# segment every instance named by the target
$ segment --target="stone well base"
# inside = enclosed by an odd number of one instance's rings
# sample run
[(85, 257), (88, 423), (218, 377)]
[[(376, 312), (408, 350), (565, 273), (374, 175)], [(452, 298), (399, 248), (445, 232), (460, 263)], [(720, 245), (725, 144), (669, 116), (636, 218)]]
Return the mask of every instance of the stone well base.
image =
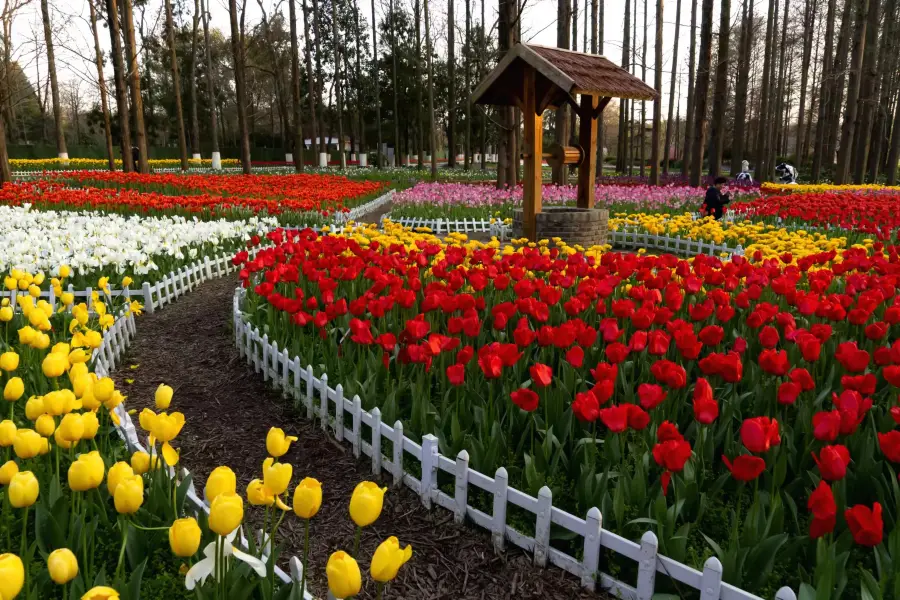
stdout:
[[(602, 209), (585, 209), (573, 207), (545, 207), (542, 212), (536, 215), (536, 236), (538, 240), (547, 239), (558, 237), (570, 245), (578, 244), (586, 248), (595, 245), (607, 244), (609, 239), (608, 218), (608, 210)], [(518, 238), (523, 237), (523, 210), (517, 208), (513, 215), (513, 237)]]

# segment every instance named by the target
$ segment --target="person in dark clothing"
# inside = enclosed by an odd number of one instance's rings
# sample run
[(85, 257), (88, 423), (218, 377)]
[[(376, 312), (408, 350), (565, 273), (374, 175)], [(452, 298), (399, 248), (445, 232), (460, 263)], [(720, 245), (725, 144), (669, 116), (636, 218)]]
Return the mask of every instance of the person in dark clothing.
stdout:
[(730, 202), (730, 198), (728, 194), (722, 194), (721, 190), (723, 185), (728, 181), (723, 177), (717, 177), (714, 181), (714, 185), (707, 189), (704, 201), (700, 209), (701, 216), (712, 216), (717, 220), (722, 217), (724, 210), (724, 206)]
[(139, 150), (137, 147), (133, 146), (131, 149), (132, 158), (135, 171), (140, 171), (139, 162)]

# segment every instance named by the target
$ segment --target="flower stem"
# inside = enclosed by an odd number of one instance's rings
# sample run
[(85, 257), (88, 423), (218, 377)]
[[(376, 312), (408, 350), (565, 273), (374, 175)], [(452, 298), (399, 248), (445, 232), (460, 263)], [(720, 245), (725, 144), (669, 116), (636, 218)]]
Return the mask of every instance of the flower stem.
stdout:
[(358, 553), (361, 535), (362, 527), (357, 525), (357, 527), (354, 540), (354, 544), (352, 557), (355, 559)]
[(122, 541), (118, 561), (114, 579), (118, 579), (123, 566), (125, 551), (128, 535), (128, 527), (129, 523), (127, 517), (123, 517), (119, 520), (123, 530), (122, 537)]
[(376, 585), (376, 600), (382, 600), (382, 596), (384, 584), (382, 582), (378, 582)]
[(304, 545), (303, 554), (303, 571), (301, 579), (301, 590), (300, 592), (301, 598), (305, 598), (305, 584), (307, 576), (309, 545), (309, 535), (310, 523), (309, 519), (305, 519)]
[(29, 583), (29, 566), (30, 560), (28, 560), (26, 556), (27, 544), (27, 530), (28, 518), (30, 506), (26, 506), (24, 512), (21, 538), (20, 557), (24, 565), (24, 588), (27, 597), (30, 588)]

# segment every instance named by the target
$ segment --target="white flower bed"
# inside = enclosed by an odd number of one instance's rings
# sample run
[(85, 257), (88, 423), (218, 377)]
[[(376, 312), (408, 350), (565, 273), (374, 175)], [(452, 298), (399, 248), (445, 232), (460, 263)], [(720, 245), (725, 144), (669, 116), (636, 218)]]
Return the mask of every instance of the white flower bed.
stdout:
[(98, 212), (37, 211), (26, 205), (20, 207), (0, 206), (0, 273), (17, 267), (32, 273), (42, 271), (55, 274), (60, 265), (69, 265), (76, 276), (87, 276), (101, 272), (105, 275), (132, 274), (139, 278), (178, 267), (201, 256), (214, 254), (224, 249), (235, 248), (250, 236), (263, 235), (278, 225), (275, 219), (255, 217), (240, 221), (219, 220), (203, 221), (176, 216), (166, 217), (144, 217), (136, 215), (103, 214)]

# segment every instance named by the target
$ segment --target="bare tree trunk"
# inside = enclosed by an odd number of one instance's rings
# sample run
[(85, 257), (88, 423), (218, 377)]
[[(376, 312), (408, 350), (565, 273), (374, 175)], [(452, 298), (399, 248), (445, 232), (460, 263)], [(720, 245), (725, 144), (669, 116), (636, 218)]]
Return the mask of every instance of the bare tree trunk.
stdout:
[[(661, 117), (663, 50), (663, 15), (664, 11), (663, 0), (657, 0), (656, 17), (655, 59), (654, 72), (654, 87), (658, 95), (657, 99), (653, 103), (653, 119), (651, 139), (650, 185), (659, 185), (660, 181), (659, 173), (660, 161), (660, 135)], [(673, 96), (669, 95), (670, 113)], [(668, 161), (666, 156), (666, 164)]]
[(863, 59), (866, 43), (867, 17), (869, 9), (869, 0), (857, 0), (855, 23), (856, 23), (849, 74), (849, 79), (847, 95), (847, 105), (841, 130), (841, 137), (835, 183), (842, 184), (848, 182), (850, 177), (850, 169), (855, 136), (858, 124), (859, 112), (859, 100)]
[(376, 135), (377, 139), (376, 156), (376, 166), (381, 169), (383, 165), (381, 152), (382, 150), (381, 107), (379, 84), (378, 52), (377, 37), (377, 22), (375, 10), (375, 0), (371, 0), (372, 12), (373, 60), (373, 71), (374, 97), (376, 117)]
[(709, 88), (712, 38), (712, 26), (713, 0), (703, 0), (700, 42), (699, 60), (694, 97), (694, 115), (693, 148), (691, 166), (690, 184), (695, 187), (701, 184), (703, 160), (706, 138), (706, 118)]
[(721, 0), (716, 77), (713, 101), (713, 108), (710, 139), (709, 175), (714, 178), (720, 176), (725, 139), (725, 112), (727, 103), (728, 89), (729, 51), (731, 29), (730, 16), (731, 4), (730, 0)]
[(322, 69), (321, 58), (323, 55), (321, 47), (322, 29), (319, 14), (318, 0), (312, 0), (313, 21), (315, 56), (315, 67), (316, 73), (314, 98), (317, 106), (317, 110), (320, 120), (319, 153), (328, 153), (325, 115), (322, 94), (324, 87), (324, 78)]
[(48, 0), (40, 0), (41, 9), (46, 49), (51, 92), (58, 157), (64, 161), (68, 161), (68, 156), (63, 126), (63, 117), (58, 88), (53, 39), (49, 11)]
[(455, 31), (454, 0), (448, 0), (447, 7), (448, 56), (447, 60), (448, 78), (448, 127), (447, 131), (448, 149), (448, 168), (456, 168), (456, 116), (457, 112), (456, 101), (456, 80)]
[(125, 81), (125, 68), (123, 64), (121, 42), (122, 38), (119, 23), (117, 0), (106, 0), (107, 13), (111, 42), (111, 51), (113, 62), (117, 109), (120, 133), (120, 145), (123, 167), (123, 171), (130, 172), (136, 170), (132, 158), (129, 111)]
[(821, 75), (816, 132), (813, 153), (813, 160), (812, 175), (813, 181), (818, 181), (821, 176), (821, 170), (825, 146), (825, 139), (827, 116), (831, 100), (830, 95), (832, 78), (834, 77), (833, 68), (833, 44), (836, 4), (836, 0), (827, 0), (825, 43)]
[[(680, 26), (681, 0), (677, 0), (675, 14), (676, 12), (675, 30), (669, 95), (668, 110), (665, 135), (663, 165), (663, 173), (668, 176), (673, 130), (673, 119), (675, 104), (675, 89), (677, 77), (679, 33)], [(661, 63), (656, 67), (661, 70)]]
[[(306, 0), (302, 0), (302, 8), (304, 19), (305, 47), (305, 61), (308, 83), (308, 93), (307, 95), (309, 102), (311, 125), (311, 139), (310, 148), (313, 154), (313, 166), (318, 165), (319, 146), (319, 139), (324, 132), (319, 133), (319, 123), (317, 119), (316, 83), (312, 63), (312, 52), (309, 22), (309, 10)], [(376, 77), (376, 107), (378, 107), (377, 100), (377, 74)], [(378, 116), (380, 133), (380, 111)], [(379, 157), (377, 166), (381, 166)]]
[(795, 149), (795, 158), (801, 168), (807, 158), (801, 154), (804, 146), (803, 131), (805, 112), (808, 74), (812, 52), (814, 21), (817, 5), (816, 0), (805, 0), (804, 5), (803, 44), (801, 70), (800, 93), (797, 122), (797, 131)]
[[(646, 156), (645, 134), (646, 130), (646, 102), (642, 100), (640, 113), (641, 119), (639, 130), (639, 142), (640, 146), (639, 153), (639, 158), (640, 162), (639, 173), (642, 178), (645, 174)], [(641, 77), (642, 83), (646, 81), (647, 34), (648, 30), (647, 24), (648, 16), (648, 0), (643, 0), (643, 8), (644, 6), (643, 18), (641, 68)]]
[(890, 110), (892, 86), (896, 75), (898, 65), (896, 51), (898, 47), (896, 37), (896, 0), (887, 0), (878, 64), (878, 72), (883, 75), (880, 85), (880, 99), (875, 112), (875, 118), (872, 128), (872, 145), (869, 156), (868, 167), (869, 178), (872, 183), (876, 182), (881, 165), (883, 153), (886, 148), (884, 142), (887, 137), (887, 118)]
[(859, 121), (856, 134), (853, 170), (853, 182), (859, 184), (864, 182), (867, 161), (870, 148), (872, 128), (876, 106), (877, 91), (876, 86), (879, 74), (877, 56), (878, 58), (879, 1), (870, 1), (868, 9), (866, 36), (859, 102)]
[(94, 0), (88, 0), (90, 15), (90, 22), (94, 40), (95, 52), (95, 61), (98, 74), (98, 84), (101, 102), (101, 109), (104, 121), (104, 134), (106, 146), (108, 162), (108, 167), (110, 171), (115, 171), (115, 161), (111, 129), (111, 117), (108, 104), (106, 83), (103, 72), (103, 62), (102, 53), (99, 41), (96, 10), (94, 4)]
[(191, 142), (192, 158), (200, 158), (201, 151), (200, 146), (200, 141), (199, 122), (197, 100), (197, 56), (198, 34), (200, 15), (200, 9), (199, 0), (194, 0), (194, 11), (192, 25), (192, 30), (190, 62), (189, 97), (191, 105)]
[[(269, 52), (272, 67), (273, 89), (277, 106), (281, 128), (281, 139), (286, 155), (292, 144), (287, 135), (287, 131), (290, 127), (290, 121), (287, 108), (282, 78), (283, 71), (280, 59), (276, 49), (266, 10), (261, 0), (257, 0), (262, 14), (262, 22), (264, 39)], [(271, 128), (274, 139), (275, 128), (273, 119)], [(270, 117), (272, 112), (270, 107)]]
[(682, 159), (682, 175), (687, 176), (690, 170), (693, 140), (696, 67), (696, 32), (697, 4), (698, 0), (691, 0), (691, 16), (690, 33), (689, 56), (689, 69), (687, 85), (688, 89), (687, 97), (684, 145)]
[(838, 136), (841, 124), (841, 110), (843, 105), (846, 74), (849, 64), (849, 48), (852, 30), (854, 4), (852, 0), (846, 0), (842, 16), (842, 22), (835, 54), (834, 67), (835, 78), (832, 84), (832, 99), (828, 122), (825, 154), (828, 158), (828, 165), (831, 170), (836, 169), (835, 156), (838, 150)]
[(240, 135), (240, 149), (242, 169), (244, 174), (251, 174), (251, 169), (248, 124), (246, 111), (247, 105), (246, 97), (245, 66), (243, 61), (242, 36), (238, 26), (238, 20), (236, 0), (229, 0), (229, 7), (231, 30), (231, 44), (235, 76), (236, 97), (238, 118), (238, 124)]
[(762, 74), (760, 108), (757, 126), (756, 141), (756, 164), (755, 168), (756, 178), (760, 181), (768, 181), (770, 168), (767, 164), (767, 153), (768, 131), (770, 127), (769, 100), (771, 65), (773, 52), (772, 47), (774, 35), (774, 16), (776, 9), (777, 0), (769, 2), (766, 27), (766, 34), (764, 48), (763, 75)]
[(346, 170), (346, 156), (344, 150), (343, 107), (342, 88), (340, 72), (341, 52), (339, 40), (340, 34), (338, 22), (339, 16), (339, 11), (338, 0), (333, 0), (333, 12), (332, 19), (334, 54), (334, 84), (337, 107), (338, 139), (339, 164), (342, 170)]
[(8, 156), (6, 133), (4, 119), (0, 116), (0, 187), (4, 184), (12, 181), (12, 176)]
[(735, 94), (735, 111), (730, 170), (732, 177), (741, 167), (745, 151), (744, 140), (748, 115), (747, 106), (747, 98), (750, 70), (750, 55), (753, 44), (753, 0), (743, 0), (742, 7), (742, 19), (741, 32), (738, 50), (737, 80)]
[[(634, 131), (636, 110), (636, 102), (632, 100), (629, 103), (630, 114), (628, 119), (629, 139), (629, 143), (627, 155), (627, 171), (628, 175), (632, 175), (634, 166), (636, 151), (636, 146), (635, 139), (640, 135)], [(632, 55), (636, 54), (637, 45), (638, 11), (638, 4), (637, 0), (632, 1), (633, 10), (632, 17), (631, 43)], [(637, 75), (637, 61), (632, 56), (631, 65), (631, 74), (636, 77)]]
[(216, 100), (212, 60), (211, 47), (209, 36), (208, 20), (209, 16), (205, 7), (205, 0), (200, 0), (204, 34), (205, 55), (207, 64), (207, 74), (206, 78), (207, 92), (210, 102), (210, 130), (212, 146), (213, 163), (218, 160), (219, 150), (219, 136), (216, 109)]
[(296, 14), (296, 0), (289, 0), (289, 10), (291, 45), (291, 81), (293, 124), (293, 157), (295, 172), (302, 172), (304, 168), (304, 160), (303, 153), (304, 147), (302, 129), (302, 116), (300, 82), (299, 46), (297, 35)]
[(428, 4), (428, 0), (424, 0), (424, 12), (427, 62), (429, 119), (431, 160), (431, 176), (432, 180), (437, 180), (437, 132), (434, 102), (434, 80), (432, 54), (432, 44), (430, 32), (430, 21)]
[(895, 109), (891, 134), (890, 148), (888, 154), (886, 174), (887, 184), (892, 186), (897, 183), (898, 159), (900, 159), (900, 99), (895, 104)]
[(139, 162), (137, 169), (142, 173), (149, 173), (148, 152), (147, 142), (144, 124), (143, 107), (140, 84), (140, 74), (137, 61), (137, 51), (135, 39), (131, 0), (123, 0), (123, 17), (126, 29), (126, 54), (129, 60), (129, 65), (131, 105), (134, 116), (134, 138), (138, 148)]
[[(486, 43), (485, 0), (481, 0), (481, 22), (480, 41), (479, 78), (483, 78), (487, 73), (486, 63), (487, 45)], [(480, 167), (482, 171), (486, 170), (487, 129), (487, 119), (483, 116), (480, 138), (481, 162)]]
[[(624, 98), (619, 100), (619, 124), (616, 163), (616, 171), (622, 173), (627, 167), (627, 159), (629, 144), (628, 140), (629, 136), (629, 124), (627, 115), (628, 111), (629, 100)], [(622, 57), (621, 68), (625, 70), (629, 70), (630, 58), (630, 34), (631, 26), (630, 22), (631, 14), (631, 0), (625, 0), (623, 31)]]
[(805, 121), (805, 131), (803, 135), (803, 145), (800, 153), (804, 160), (809, 157), (810, 150), (810, 146), (812, 142), (812, 126), (814, 114), (820, 119), (820, 114), (816, 112), (814, 108), (819, 106), (819, 97), (820, 81), (822, 76), (822, 72), (820, 60), (820, 53), (822, 32), (820, 27), (815, 28), (816, 34), (814, 44), (814, 55), (811, 62), (813, 69), (811, 87), (811, 100), (809, 104), (810, 108)]
[(465, 120), (466, 120), (464, 154), (464, 169), (469, 171), (471, 162), (471, 138), (472, 130), (471, 123), (472, 117), (471, 104), (469, 97), (472, 91), (471, 86), (471, 55), (472, 51), (471, 42), (471, 9), (470, 0), (465, 0), (465, 31), (464, 54), (464, 61), (466, 97)]
[[(417, 125), (416, 130), (418, 151), (417, 158), (417, 169), (420, 170), (424, 168), (424, 141), (425, 119), (423, 111), (422, 85), (416, 85), (416, 101), (415, 112)], [(414, 66), (415, 72), (415, 80), (419, 83), (422, 79), (422, 68), (421, 59), (422, 51), (421, 44), (422, 40), (421, 23), (421, 13), (420, 0), (415, 0), (414, 11), (414, 16), (416, 24), (416, 53)]]
[(360, 154), (366, 152), (366, 142), (364, 116), (364, 109), (362, 97), (362, 86), (363, 84), (361, 66), (361, 47), (360, 40), (363, 34), (360, 26), (359, 15), (359, 4), (354, 1), (353, 5), (355, 24), (356, 48), (355, 64), (357, 86), (356, 87), (356, 111), (358, 122), (359, 133), (358, 159)]
[(396, 14), (393, 0), (390, 0), (390, 20), (392, 67), (393, 107), (394, 139), (394, 147), (395, 165), (401, 165), (399, 126), (399, 103), (398, 99), (399, 95), (398, 82), (397, 51), (398, 52), (396, 40)]
[(774, 142), (772, 146), (772, 153), (774, 156), (773, 166), (778, 160), (778, 155), (783, 153), (782, 137), (782, 133), (784, 121), (783, 116), (785, 105), (785, 82), (787, 66), (786, 63), (786, 48), (788, 13), (790, 0), (784, 0), (784, 15), (781, 23), (782, 27), (779, 46), (779, 65), (777, 85), (775, 96), (775, 126), (773, 130)]
[(578, 43), (578, 15), (579, 13), (578, 0), (573, 0), (572, 25), (572, 34), (571, 49), (577, 52), (578, 50), (577, 41)]
[(183, 171), (188, 169), (187, 145), (182, 103), (180, 79), (179, 75), (175, 45), (174, 25), (172, 13), (171, 0), (165, 0), (166, 21), (167, 35), (171, 64), (171, 69), (175, 99), (175, 109), (177, 118), (181, 167)]
[[(591, 54), (602, 54), (602, 14), (600, 11), (600, 4), (599, 0), (591, 0)], [(603, 177), (604, 153), (604, 136), (603, 117), (601, 113), (599, 120), (597, 131), (597, 175)]]
[[(558, 0), (557, 31), (557, 47), (566, 49), (570, 48), (570, 23), (572, 19), (572, 0)], [(570, 135), (571, 126), (569, 106), (564, 104), (556, 110), (555, 129), (555, 137), (556, 143), (564, 146), (568, 144)], [(567, 182), (567, 167), (562, 166), (553, 168), (552, 179), (555, 184), (562, 185)], [(507, 126), (512, 127), (514, 123), (510, 122)], [(515, 153), (515, 149), (511, 148), (510, 153)], [(510, 3), (515, 0), (506, 0)], [(501, 56), (505, 53), (501, 51)]]

